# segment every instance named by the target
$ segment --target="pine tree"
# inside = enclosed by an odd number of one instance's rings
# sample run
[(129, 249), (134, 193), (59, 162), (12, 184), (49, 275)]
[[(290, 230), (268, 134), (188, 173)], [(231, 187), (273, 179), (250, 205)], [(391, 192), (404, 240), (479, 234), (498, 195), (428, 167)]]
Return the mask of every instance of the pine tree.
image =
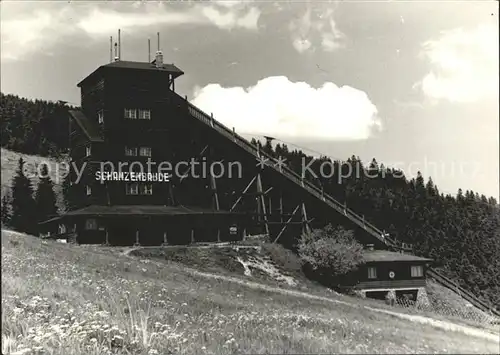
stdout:
[(12, 191), (12, 215), (10, 224), (13, 229), (20, 232), (24, 232), (28, 234), (36, 235), (38, 230), (37, 221), (37, 216), (35, 202), (33, 196), (33, 187), (31, 182), (24, 174), (24, 160), (20, 158), (17, 172), (13, 180)]
[(263, 151), (271, 155), (275, 155), (272, 153), (274, 153), (271, 141), (268, 139), (267, 138), (266, 142), (262, 148)]
[(1, 204), (1, 226), (6, 227), (10, 225), (11, 213), (11, 200), (10, 195), (8, 192), (2, 197)]
[(41, 172), (41, 176), (38, 184), (36, 193), (35, 197), (35, 201), (36, 209), (38, 216), (37, 221), (41, 222), (51, 218), (57, 214), (56, 195), (55, 197), (54, 187), (53, 183), (48, 175), (47, 165), (44, 165)]

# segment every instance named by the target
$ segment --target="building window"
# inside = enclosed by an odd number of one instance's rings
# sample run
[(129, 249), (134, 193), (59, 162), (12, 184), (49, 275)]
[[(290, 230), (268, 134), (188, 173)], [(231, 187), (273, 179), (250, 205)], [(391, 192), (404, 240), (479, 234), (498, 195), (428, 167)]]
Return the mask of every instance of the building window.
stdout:
[(145, 185), (141, 185), (141, 194), (148, 195), (152, 195), (152, 184), (143, 184)]
[(144, 109), (140, 109), (139, 112), (139, 119), (143, 119), (150, 120), (151, 118), (151, 111), (149, 110)]
[(140, 147), (139, 151), (139, 155), (142, 156), (151, 157), (152, 151), (153, 150), (149, 147)]
[(138, 185), (137, 183), (134, 183), (130, 184), (126, 184), (126, 194), (129, 195), (137, 195), (138, 193)]
[(90, 230), (96, 230), (97, 228), (97, 223), (96, 219), (87, 219), (85, 225), (85, 229)]
[(135, 109), (125, 109), (124, 115), (126, 119), (137, 119), (137, 113)]
[(90, 186), (86, 186), (86, 195), (89, 196), (90, 196), (92, 191)]
[(91, 154), (91, 148), (92, 147), (88, 146), (86, 148), (86, 155), (88, 158)]
[(368, 278), (371, 279), (375, 279), (377, 278), (377, 274), (376, 269), (375, 267), (368, 267)]
[(102, 79), (96, 84), (95, 89), (98, 90), (103, 90), (104, 88), (104, 83), (105, 85), (104, 79)]
[(98, 113), (98, 123), (101, 124), (104, 122), (104, 111), (102, 110), (101, 109)]
[(419, 265), (420, 266), (411, 266), (411, 277), (423, 277), (423, 266)]
[(137, 156), (137, 148), (135, 147), (125, 147), (125, 155), (128, 156)]
[(59, 234), (63, 234), (66, 233), (66, 226), (64, 224), (60, 224), (58, 230), (59, 228)]

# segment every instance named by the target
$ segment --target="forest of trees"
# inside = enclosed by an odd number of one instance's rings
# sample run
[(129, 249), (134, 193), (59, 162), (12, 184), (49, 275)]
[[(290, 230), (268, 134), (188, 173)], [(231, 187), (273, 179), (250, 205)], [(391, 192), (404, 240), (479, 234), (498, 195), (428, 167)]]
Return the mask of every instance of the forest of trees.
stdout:
[[(403, 172), (379, 165), (374, 158), (370, 166), (364, 166), (358, 157), (353, 156), (345, 162), (333, 161), (333, 175), (329, 178), (305, 176), (312, 182), (358, 213), (363, 215), (381, 230), (385, 230), (400, 241), (413, 244), (415, 254), (432, 258), (439, 263), (441, 271), (465, 288), (496, 305), (500, 304), (500, 210), (496, 200), (474, 192), (459, 190), (455, 196), (441, 193), (430, 177), (427, 181), (420, 175), (410, 180), (406, 179)], [(67, 150), (67, 106), (38, 100), (31, 101), (14, 96), (1, 94), (1, 115), (2, 147), (23, 153), (47, 156), (58, 156)], [(313, 159), (300, 151), (290, 151), (286, 145), (278, 145), (273, 148), (269, 143), (261, 148), (274, 156), (286, 157), (286, 165), (300, 173), (302, 158)], [(16, 200), (16, 188), (13, 189), (12, 214), (21, 204), (29, 216), (33, 213), (28, 206), (36, 206), (33, 190), (27, 182), (16, 177), (18, 186), (24, 194), (32, 196)], [(37, 195), (40, 201), (50, 201), (43, 211), (52, 211), (52, 197), (42, 197), (50, 193), (51, 183), (44, 180), (42, 190)], [(363, 173), (339, 179), (339, 171), (344, 176), (350, 165)], [(318, 165), (330, 158), (322, 157), (312, 164), (312, 169), (318, 172)], [(2, 199), (2, 223), (4, 220), (4, 211), (8, 201)], [(40, 212), (34, 220), (41, 219)]]
[[(415, 254), (436, 260), (440, 270), (447, 276), (457, 281), (461, 286), (495, 305), (500, 305), (500, 207), (495, 199), (470, 191), (459, 190), (456, 196), (441, 193), (430, 177), (426, 182), (421, 174), (410, 180), (406, 179), (402, 171), (384, 167), (374, 159), (369, 166), (364, 166), (358, 157), (353, 156), (345, 162), (333, 161), (326, 157), (318, 158), (311, 166), (313, 171), (317, 172), (321, 163), (328, 160), (334, 168), (331, 178), (312, 177), (306, 174), (306, 178), (340, 201), (345, 201), (347, 206), (381, 229), (386, 231), (400, 241), (413, 244)], [(262, 145), (257, 140), (251, 140), (254, 145), (260, 144), (262, 150), (276, 157), (286, 157), (288, 167), (300, 174), (302, 167), (302, 157), (308, 162), (314, 157), (308, 156), (301, 151), (289, 151), (288, 146), (278, 144), (274, 148), (269, 144)], [(347, 176), (349, 169), (362, 172), (341, 179), (338, 172), (343, 172), (342, 176)]]
[(44, 156), (58, 156), (66, 151), (68, 147), (68, 110), (70, 107), (62, 103), (57, 103), (40, 100), (29, 100), (13, 95), (6, 95), (0, 92), (1, 142), (1, 147), (25, 154), (34, 154)]
[(47, 166), (42, 167), (40, 179), (35, 190), (30, 179), (24, 173), (24, 168), (25, 162), (21, 157), (18, 162), (18, 167), (15, 175), (12, 181), (11, 192), (3, 196), (1, 208), (2, 218), (1, 217), (2, 226), (32, 235), (37, 235), (41, 232), (39, 223), (49, 219), (57, 215), (56, 197), (53, 183), (48, 175)]

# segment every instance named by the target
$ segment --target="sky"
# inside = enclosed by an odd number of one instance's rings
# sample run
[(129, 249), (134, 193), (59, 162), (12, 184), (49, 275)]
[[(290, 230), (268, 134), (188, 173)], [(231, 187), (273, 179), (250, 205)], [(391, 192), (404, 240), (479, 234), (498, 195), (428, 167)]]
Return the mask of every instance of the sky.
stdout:
[(1, 1), (1, 91), (32, 99), (63, 100), (79, 105), (80, 95), (76, 84), (99, 66), (110, 62), (109, 43), (111, 35), (117, 41), (117, 30), (121, 29), (121, 60), (148, 61), (148, 37), (151, 41), (153, 58), (157, 40), (156, 33), (160, 31), (160, 47), (167, 63), (173, 63), (186, 73), (176, 81), (176, 91), (202, 109), (247, 138), (269, 136), (310, 153), (320, 154), (343, 160), (355, 155), (368, 162), (375, 158), (386, 166), (397, 167), (413, 178), (419, 170), (427, 180), (430, 175), (442, 193), (455, 193), (460, 188), (499, 198), (499, 73), (498, 2), (492, 1), (202, 1), (181, 2), (5, 1)]

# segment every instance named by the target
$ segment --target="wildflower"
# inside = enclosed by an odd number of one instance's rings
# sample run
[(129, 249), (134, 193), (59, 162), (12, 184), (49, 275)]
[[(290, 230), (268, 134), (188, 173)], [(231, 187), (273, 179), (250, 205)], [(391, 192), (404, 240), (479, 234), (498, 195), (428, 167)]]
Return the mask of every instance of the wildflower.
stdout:
[(14, 355), (23, 355), (28, 354), (33, 351), (29, 348), (25, 348), (21, 349), (11, 354)]

